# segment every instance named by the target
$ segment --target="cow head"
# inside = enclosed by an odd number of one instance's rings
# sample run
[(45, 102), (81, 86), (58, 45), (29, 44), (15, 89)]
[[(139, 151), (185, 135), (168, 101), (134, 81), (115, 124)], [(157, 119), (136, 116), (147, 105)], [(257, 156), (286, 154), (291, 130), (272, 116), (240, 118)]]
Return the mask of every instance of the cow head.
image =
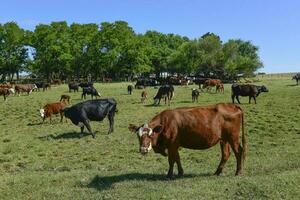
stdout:
[(269, 92), (267, 88), (263, 85), (259, 88), (259, 92)]
[(15, 89), (13, 88), (9, 88), (9, 92), (10, 94), (14, 94), (15, 93)]
[(153, 129), (149, 127), (147, 123), (144, 124), (140, 126), (138, 126), (131, 124), (128, 127), (131, 132), (136, 133), (139, 140), (140, 145), (139, 149), (141, 154), (143, 154), (143, 155), (147, 153), (151, 150), (153, 145), (156, 145), (157, 135), (162, 131), (162, 127), (163, 126), (159, 125), (154, 128)]

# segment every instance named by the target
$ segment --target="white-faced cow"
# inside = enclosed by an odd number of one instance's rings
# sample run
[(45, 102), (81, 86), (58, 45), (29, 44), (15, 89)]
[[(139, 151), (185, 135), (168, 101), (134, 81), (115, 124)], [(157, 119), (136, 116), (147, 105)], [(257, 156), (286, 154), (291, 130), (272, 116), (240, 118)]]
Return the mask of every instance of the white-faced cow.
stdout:
[[(138, 126), (130, 124), (129, 126), (129, 130), (137, 134), (139, 141), (139, 145), (140, 153), (147, 154), (152, 148), (155, 153), (159, 153), (165, 156), (168, 156), (169, 166), (167, 177), (172, 178), (173, 174), (173, 166), (176, 161), (179, 176), (182, 176), (184, 172), (182, 167), (178, 150), (181, 147), (191, 149), (208, 149), (220, 142), (222, 155), (220, 163), (214, 175), (219, 175), (222, 171), (224, 166), (230, 155), (230, 146), (233, 151), (237, 161), (236, 174), (237, 175), (241, 174), (243, 161), (244, 161), (246, 152), (246, 139), (244, 131), (244, 115), (242, 109), (238, 106), (234, 104), (226, 104), (223, 103), (204, 107), (178, 108), (171, 110), (165, 110), (157, 115), (148, 123)], [(240, 143), (240, 128), (242, 124), (242, 147)]]
[(81, 133), (83, 133), (84, 127), (86, 127), (91, 135), (95, 138), (95, 133), (93, 133), (91, 127), (89, 123), (91, 121), (102, 121), (107, 115), (109, 122), (109, 129), (108, 134), (112, 133), (113, 132), (114, 120), (114, 116), (116, 111), (116, 107), (117, 103), (116, 103), (115, 99), (111, 98), (110, 99), (106, 99), (90, 100), (76, 104), (71, 107), (66, 108), (63, 110), (65, 117), (69, 118), (72, 122), (75, 125), (79, 126), (81, 129)]

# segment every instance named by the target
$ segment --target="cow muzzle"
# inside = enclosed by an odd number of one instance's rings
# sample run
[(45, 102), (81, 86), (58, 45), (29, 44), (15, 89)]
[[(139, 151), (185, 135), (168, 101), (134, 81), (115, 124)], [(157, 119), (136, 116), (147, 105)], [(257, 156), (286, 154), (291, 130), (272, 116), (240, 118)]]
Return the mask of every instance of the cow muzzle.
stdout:
[(152, 147), (151, 142), (148, 147), (143, 147), (145, 146), (140, 147), (140, 152), (143, 156), (144, 155), (151, 151)]

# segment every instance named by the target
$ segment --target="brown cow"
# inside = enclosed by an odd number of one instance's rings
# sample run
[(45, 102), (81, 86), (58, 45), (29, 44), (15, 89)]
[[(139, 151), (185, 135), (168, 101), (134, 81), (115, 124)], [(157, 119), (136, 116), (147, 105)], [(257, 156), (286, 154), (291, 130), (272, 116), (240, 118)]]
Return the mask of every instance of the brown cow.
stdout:
[(142, 91), (141, 96), (141, 101), (143, 104), (146, 99), (147, 99), (148, 95), (146, 91)]
[(64, 102), (66, 105), (67, 103), (70, 104), (70, 99), (72, 98), (68, 95), (63, 95), (65, 94), (61, 95), (60, 102)]
[(45, 120), (45, 119), (49, 117), (50, 119), (50, 124), (52, 121), (52, 114), (60, 114), (61, 118), (61, 123), (63, 120), (63, 110), (65, 107), (65, 103), (63, 102), (59, 102), (55, 103), (51, 103), (47, 104), (42, 108), (39, 110), (40, 112), (41, 117), (43, 118), (43, 123)]
[(13, 88), (5, 87), (0, 87), (0, 96), (3, 95), (4, 99), (5, 102), (7, 97), (8, 96), (11, 94), (15, 93)]
[(224, 85), (221, 83), (216, 86), (216, 91), (219, 92), (225, 93), (224, 92)]
[(210, 91), (212, 87), (216, 87), (216, 93), (217, 91), (217, 86), (221, 84), (222, 83), (220, 79), (209, 79), (205, 81), (203, 85), (203, 89), (207, 88), (207, 92), (209, 89)]
[[(140, 126), (129, 124), (129, 130), (137, 134), (140, 144), (140, 153), (145, 154), (149, 152), (153, 147), (154, 153), (159, 153), (165, 156), (168, 155), (169, 169), (167, 176), (170, 179), (173, 175), (173, 168), (175, 161), (177, 164), (179, 177), (184, 174), (178, 150), (180, 147), (192, 149), (207, 149), (215, 145), (220, 141), (222, 156), (220, 163), (214, 175), (219, 175), (222, 171), (224, 166), (230, 155), (230, 147), (231, 147), (235, 155), (237, 162), (236, 175), (241, 174), (243, 161), (244, 161), (246, 153), (246, 139), (244, 131), (244, 115), (242, 110), (238, 105), (227, 103), (228, 104), (222, 103), (203, 107), (179, 108), (171, 110), (166, 110), (155, 116), (148, 124), (144, 124)], [(239, 137), (241, 123), (242, 125), (242, 147), (240, 144)]]
[(25, 92), (29, 95), (34, 89), (37, 89), (37, 86), (34, 84), (19, 84), (15, 86), (15, 90), (18, 95), (20, 95), (20, 93)]

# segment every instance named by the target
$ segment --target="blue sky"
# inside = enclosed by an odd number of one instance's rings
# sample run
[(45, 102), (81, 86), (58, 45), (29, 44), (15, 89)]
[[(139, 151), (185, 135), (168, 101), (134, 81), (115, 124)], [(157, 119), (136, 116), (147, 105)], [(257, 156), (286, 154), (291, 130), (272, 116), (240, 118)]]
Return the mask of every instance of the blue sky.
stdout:
[(295, 72), (300, 71), (300, 1), (294, 0), (122, 0), (30, 0), (7, 0), (1, 2), (0, 8), (1, 12), (0, 17), (0, 23), (4, 23), (10, 21), (15, 21), (24, 29), (34, 30), (35, 25), (42, 23), (49, 23), (53, 21), (66, 21), (70, 24), (74, 22), (83, 23), (100, 23), (106, 21), (112, 22), (118, 20), (122, 20), (127, 21), (134, 30), (139, 33), (143, 33), (148, 30), (154, 30), (165, 33), (174, 33), (191, 38), (197, 38), (207, 32), (213, 32), (219, 35), (223, 41), (239, 38), (245, 40), (249, 40), (260, 48), (259, 54), (264, 64), (264, 68), (260, 70), (268, 73), (277, 72)]

